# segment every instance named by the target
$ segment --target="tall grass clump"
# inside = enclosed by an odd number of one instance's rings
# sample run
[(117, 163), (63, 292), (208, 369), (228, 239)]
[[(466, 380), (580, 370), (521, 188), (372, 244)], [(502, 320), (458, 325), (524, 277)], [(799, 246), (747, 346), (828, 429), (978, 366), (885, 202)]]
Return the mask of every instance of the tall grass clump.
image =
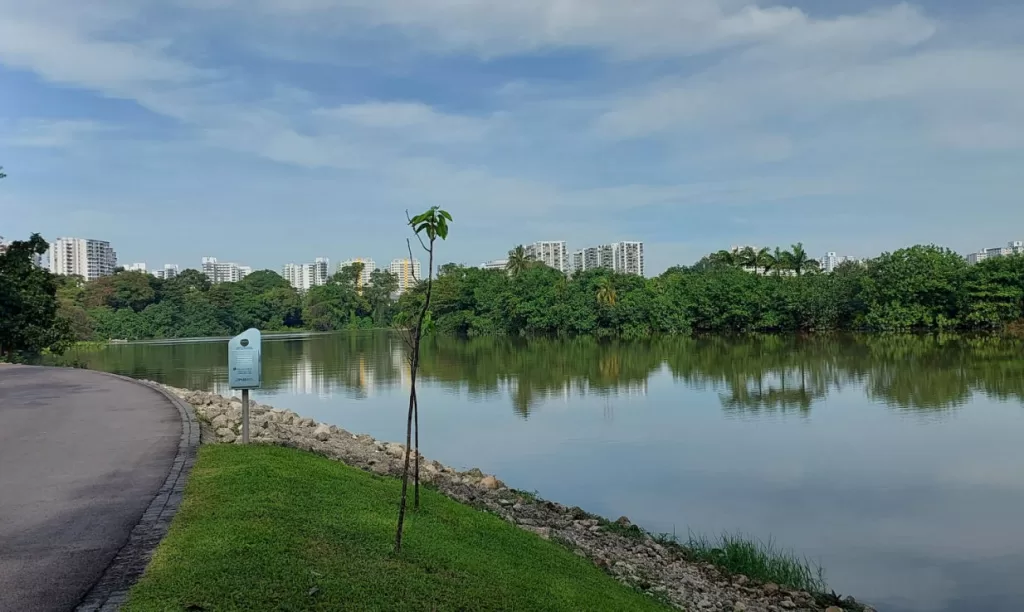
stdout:
[(685, 545), (696, 560), (711, 563), (735, 574), (742, 574), (751, 579), (764, 583), (774, 583), (784, 587), (816, 593), (824, 593), (826, 586), (823, 569), (817, 564), (796, 555), (793, 551), (778, 548), (772, 539), (764, 541), (739, 534), (723, 533), (716, 541), (702, 535), (698, 536), (691, 533)]

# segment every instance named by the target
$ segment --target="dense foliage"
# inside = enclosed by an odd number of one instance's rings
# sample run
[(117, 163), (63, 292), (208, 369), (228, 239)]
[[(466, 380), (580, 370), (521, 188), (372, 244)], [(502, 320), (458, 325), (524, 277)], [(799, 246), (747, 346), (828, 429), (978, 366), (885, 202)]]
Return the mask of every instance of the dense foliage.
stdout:
[(266, 270), (254, 272), (238, 282), (212, 285), (205, 275), (195, 270), (186, 270), (175, 278), (163, 280), (141, 272), (120, 271), (87, 283), (76, 277), (62, 277), (58, 292), (61, 316), (70, 323), (77, 340), (173, 338), (234, 335), (252, 326), (267, 331), (309, 330), (324, 331), (365, 328), (389, 325), (392, 315), (392, 294), (397, 287), (396, 277), (385, 270), (372, 272), (370, 286), (359, 287), (360, 269), (358, 265), (344, 267), (325, 284), (300, 295), (280, 274)]
[[(994, 258), (970, 267), (957, 253), (934, 246), (915, 246), (880, 256), (863, 264), (845, 263), (829, 274), (817, 272), (816, 261), (809, 266), (802, 249), (780, 254), (780, 260), (790, 262), (774, 269), (758, 259), (767, 251), (752, 254), (753, 260), (714, 254), (689, 267), (673, 267), (655, 279), (614, 273), (603, 269), (567, 276), (543, 265), (519, 263), (505, 271), (485, 270), (448, 264), (440, 269), (431, 306), (432, 322), (438, 333), (469, 335), (588, 335), (630, 338), (706, 332), (865, 330), (884, 331), (902, 330), (999, 329), (1024, 317), (1024, 256)], [(423, 290), (412, 290), (399, 301), (399, 312), (406, 317), (417, 311)]]
[(27, 241), (14, 241), (0, 256), (0, 361), (13, 361), (36, 355), (45, 350), (62, 352), (70, 342), (71, 336), (67, 321), (58, 316), (58, 302), (57, 298), (58, 278), (33, 264), (35, 258), (45, 252), (48, 244), (36, 233)]

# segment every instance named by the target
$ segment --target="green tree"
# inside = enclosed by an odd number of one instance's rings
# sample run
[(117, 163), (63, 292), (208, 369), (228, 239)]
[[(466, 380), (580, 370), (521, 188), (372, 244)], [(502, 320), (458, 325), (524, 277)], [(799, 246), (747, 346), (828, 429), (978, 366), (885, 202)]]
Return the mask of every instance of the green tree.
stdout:
[(801, 276), (805, 272), (809, 270), (816, 270), (820, 269), (820, 265), (818, 261), (811, 258), (810, 259), (801, 242), (792, 245), (790, 251), (786, 251), (782, 255), (786, 268), (794, 271), (797, 276)]
[(364, 291), (364, 297), (371, 307), (374, 326), (381, 327), (389, 324), (394, 314), (394, 301), (393, 296), (398, 292), (398, 276), (386, 270), (374, 270), (370, 275), (370, 282)]
[(614, 286), (610, 277), (604, 276), (598, 283), (596, 295), (596, 298), (599, 303), (606, 306), (614, 306), (616, 302), (617, 296)]
[(35, 356), (45, 349), (60, 353), (66, 350), (73, 338), (70, 323), (59, 316), (59, 305), (57, 294), (59, 283), (55, 276), (34, 264), (35, 257), (46, 252), (48, 245), (39, 234), (33, 234), (28, 241), (13, 241), (0, 256), (0, 360), (12, 360)]
[(518, 245), (508, 253), (508, 259), (506, 263), (506, 270), (513, 276), (517, 276), (521, 274), (530, 267), (532, 260), (522, 245)]

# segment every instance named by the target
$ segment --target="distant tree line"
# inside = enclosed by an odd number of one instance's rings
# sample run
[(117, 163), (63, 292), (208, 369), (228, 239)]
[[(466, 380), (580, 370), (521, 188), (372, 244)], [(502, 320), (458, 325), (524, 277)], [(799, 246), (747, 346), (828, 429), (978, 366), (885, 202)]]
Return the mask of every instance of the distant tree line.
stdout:
[[(602, 269), (567, 275), (513, 252), (507, 270), (485, 270), (448, 264), (439, 269), (426, 322), (427, 331), (455, 335), (645, 337), (712, 332), (806, 332), (840, 330), (891, 331), (922, 330), (998, 330), (1024, 319), (1024, 255), (992, 258), (972, 266), (954, 252), (934, 246), (916, 246), (885, 254), (861, 264), (846, 262), (827, 275), (795, 245), (790, 251), (743, 253), (721, 252), (709, 255), (692, 266), (675, 266), (654, 279), (615, 273)], [(360, 329), (408, 325), (420, 312), (426, 287), (417, 286), (394, 301), (398, 278), (385, 271), (373, 271), (366, 286), (359, 285), (361, 264), (345, 267), (324, 284), (301, 294), (273, 271), (257, 271), (238, 282), (212, 285), (202, 273), (190, 269), (167, 281), (143, 273), (122, 271), (87, 283), (76, 277), (56, 277), (30, 263), (48, 244), (37, 234), (27, 241), (14, 242), (0, 258), (0, 358), (49, 350), (58, 351), (77, 340), (172, 338), (231, 335), (253, 326), (267, 331)], [(776, 263), (762, 258), (768, 252)]]
[[(800, 244), (791, 249), (712, 253), (691, 267), (675, 266), (654, 279), (600, 270), (586, 271), (567, 277), (560, 272), (524, 258), (524, 253), (513, 251), (505, 271), (476, 269), (450, 264), (440, 267), (430, 308), (432, 329), (444, 334), (531, 336), (537, 335), (635, 338), (709, 332), (805, 332), (839, 330), (891, 331), (910, 330), (997, 330), (1024, 318), (1024, 256), (993, 258), (971, 266), (959, 254), (936, 246), (913, 246), (861, 263), (846, 262), (830, 273), (822, 273), (816, 262), (807, 257)], [(422, 289), (414, 288), (398, 301), (398, 318), (412, 316), (421, 302)]]
[(237, 282), (212, 284), (203, 273), (190, 269), (171, 279), (163, 280), (142, 272), (118, 271), (113, 275), (86, 282), (75, 276), (60, 277), (57, 295), (60, 316), (70, 321), (74, 338), (80, 340), (173, 338), (234, 335), (252, 326), (266, 331), (363, 329), (390, 325), (394, 293), (397, 289), (397, 278), (386, 271), (374, 271), (367, 286), (359, 286), (362, 263), (343, 268), (325, 283), (300, 294), (279, 274), (268, 270), (256, 271)]

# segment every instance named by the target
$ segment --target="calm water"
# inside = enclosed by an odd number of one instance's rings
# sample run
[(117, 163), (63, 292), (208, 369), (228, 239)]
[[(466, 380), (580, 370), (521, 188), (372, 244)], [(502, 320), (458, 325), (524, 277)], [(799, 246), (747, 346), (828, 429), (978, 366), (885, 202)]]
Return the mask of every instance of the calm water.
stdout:
[[(602, 344), (592, 341), (435, 340), (425, 347), (420, 405), (423, 453), (447, 464), (497, 473), (507, 484), (611, 517), (625, 515), (654, 532), (741, 532), (774, 539), (823, 564), (831, 587), (893, 611), (1020, 610), (1024, 592), (1024, 343), (988, 337), (826, 337), (822, 338), (667, 339), (653, 342)], [(384, 439), (402, 440), (408, 381), (404, 342), (397, 336), (376, 332), (269, 341), (264, 345), (264, 388), (253, 396), (260, 401)], [(80, 357), (93, 367), (179, 386), (227, 393), (225, 342), (120, 345)]]

